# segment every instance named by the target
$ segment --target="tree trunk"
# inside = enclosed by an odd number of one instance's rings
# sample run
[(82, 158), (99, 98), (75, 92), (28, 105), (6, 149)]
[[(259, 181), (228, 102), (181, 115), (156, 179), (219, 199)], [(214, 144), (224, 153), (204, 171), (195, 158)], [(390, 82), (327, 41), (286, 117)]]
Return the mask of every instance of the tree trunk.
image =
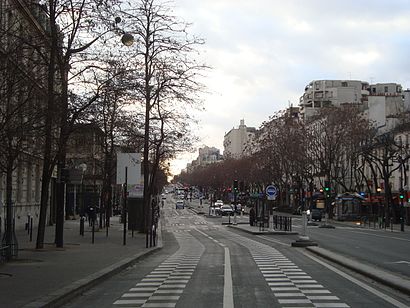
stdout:
[(55, 37), (56, 37), (55, 14), (55, 8), (52, 0), (49, 1), (51, 38), (52, 45), (50, 49), (50, 56), (48, 68), (48, 88), (47, 107), (45, 117), (45, 123), (44, 132), (45, 138), (44, 155), (42, 175), (41, 200), (40, 201), (40, 212), (36, 245), (36, 249), (42, 249), (44, 246), (44, 241), (46, 221), (47, 210), (49, 195), (49, 184), (50, 184), (53, 167), (51, 156), (52, 146), (52, 130), (55, 106), (54, 107), (55, 99), (54, 87), (55, 83), (55, 70), (56, 42)]
[(12, 188), (13, 182), (12, 184), (13, 163), (13, 159), (9, 157), (7, 162), (6, 179), (6, 219), (5, 232), (3, 240), (3, 244), (4, 244), (8, 247), (6, 251), (6, 260), (10, 260), (12, 258), (13, 232), (14, 232), (13, 227), (13, 215), (12, 192)]

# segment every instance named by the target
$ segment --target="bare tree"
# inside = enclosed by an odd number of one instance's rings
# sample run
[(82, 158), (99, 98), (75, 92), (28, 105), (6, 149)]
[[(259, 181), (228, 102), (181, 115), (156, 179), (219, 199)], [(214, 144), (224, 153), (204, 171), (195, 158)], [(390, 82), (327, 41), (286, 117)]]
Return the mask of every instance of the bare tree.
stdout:
[[(309, 136), (309, 151), (314, 158), (313, 163), (314, 174), (321, 179), (321, 184), (323, 188), (326, 182), (331, 187), (332, 194), (337, 194), (339, 187), (346, 191), (354, 189), (356, 184), (354, 166), (358, 164), (360, 145), (368, 136), (370, 125), (356, 106), (345, 105), (340, 107), (330, 107), (322, 108), (317, 115), (311, 122), (307, 124)], [(331, 215), (330, 196), (326, 200), (326, 211)]]
[[(199, 74), (206, 66), (197, 63), (191, 56), (196, 52), (195, 46), (203, 44), (203, 40), (188, 36), (187, 29), (188, 25), (171, 14), (170, 7), (165, 4), (155, 0), (139, 0), (135, 9), (123, 9), (121, 14), (124, 18), (124, 27), (129, 33), (123, 37), (123, 42), (131, 45), (135, 35), (134, 49), (130, 50), (137, 61), (133, 77), (137, 103), (142, 104), (144, 111), (144, 137), (143, 160), (144, 186), (144, 205), (145, 225), (148, 236), (151, 226), (150, 202), (154, 189), (153, 184), (155, 180), (156, 170), (163, 155), (163, 146), (166, 137), (165, 130), (170, 118), (168, 114), (173, 110), (185, 115), (180, 120), (188, 119), (186, 111), (198, 104), (198, 92), (203, 87), (198, 81)], [(152, 172), (149, 167), (150, 149), (155, 147)], [(158, 133), (153, 141), (150, 135), (152, 131), (152, 125), (157, 125)], [(149, 239), (147, 235), (146, 247), (148, 247)]]
[[(56, 233), (55, 242), (58, 247), (63, 247), (64, 203), (64, 185), (62, 177), (62, 173), (65, 167), (67, 141), (73, 126), (84, 110), (94, 103), (99, 95), (98, 86), (90, 85), (89, 79), (94, 79), (93, 70), (99, 69), (97, 55), (84, 52), (98, 41), (108, 35), (112, 35), (111, 24), (106, 21), (111, 20), (114, 15), (110, 10), (112, 2), (97, 2), (90, 0), (67, 1), (63, 0), (49, 0), (46, 6), (46, 11), (48, 18), (49, 39), (48, 70), (48, 109), (45, 122), (45, 141), (41, 196), (39, 225), (36, 244), (37, 249), (43, 247), (49, 189), (52, 172), (57, 165), (57, 184)], [(81, 95), (72, 95), (76, 93)]]

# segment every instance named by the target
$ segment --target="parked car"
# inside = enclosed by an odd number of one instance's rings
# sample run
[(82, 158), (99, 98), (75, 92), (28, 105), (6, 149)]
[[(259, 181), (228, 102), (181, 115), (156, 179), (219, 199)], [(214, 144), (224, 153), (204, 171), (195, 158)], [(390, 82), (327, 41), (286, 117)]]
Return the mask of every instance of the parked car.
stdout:
[(220, 207), (220, 211), (222, 216), (232, 215), (234, 211), (231, 205), (227, 204), (225, 204)]
[(323, 214), (321, 209), (312, 209), (310, 213), (311, 220), (317, 221), (321, 221), (322, 217)]
[(176, 205), (176, 209), (184, 209), (184, 201), (182, 200), (177, 200)]

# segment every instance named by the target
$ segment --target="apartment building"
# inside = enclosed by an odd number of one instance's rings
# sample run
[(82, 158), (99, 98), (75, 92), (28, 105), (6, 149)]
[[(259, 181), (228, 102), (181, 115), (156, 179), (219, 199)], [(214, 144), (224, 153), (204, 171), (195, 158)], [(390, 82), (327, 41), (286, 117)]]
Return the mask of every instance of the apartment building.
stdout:
[(225, 134), (223, 143), (224, 147), (223, 158), (233, 158), (237, 159), (242, 157), (246, 155), (246, 148), (248, 141), (254, 137), (256, 132), (256, 128), (252, 127), (246, 127), (244, 119), (242, 119), (238, 128), (232, 128), (229, 132)]
[(369, 83), (357, 80), (313, 80), (305, 88), (304, 94), (300, 98), (300, 112), (303, 119), (306, 120), (313, 116), (320, 108), (328, 106), (339, 106), (343, 104), (354, 104), (359, 106), (363, 106), (363, 110), (367, 108), (367, 102), (369, 94)]
[(210, 164), (219, 162), (223, 160), (223, 156), (220, 154), (220, 150), (214, 147), (210, 147), (206, 146), (202, 148), (199, 148), (198, 153), (198, 157), (190, 163), (187, 164), (187, 168), (186, 168), (188, 172), (191, 172), (196, 168), (200, 166), (205, 166)]
[[(24, 228), (29, 218), (33, 218), (36, 225), (39, 215), (40, 194), (42, 165), (41, 150), (43, 140), (41, 130), (43, 122), (41, 115), (47, 98), (47, 65), (44, 61), (44, 57), (47, 53), (47, 16), (38, 1), (0, 0), (0, 107), (2, 111), (0, 115), (0, 216), (2, 220), (11, 216), (17, 229)], [(0, 231), (4, 231), (4, 223)]]

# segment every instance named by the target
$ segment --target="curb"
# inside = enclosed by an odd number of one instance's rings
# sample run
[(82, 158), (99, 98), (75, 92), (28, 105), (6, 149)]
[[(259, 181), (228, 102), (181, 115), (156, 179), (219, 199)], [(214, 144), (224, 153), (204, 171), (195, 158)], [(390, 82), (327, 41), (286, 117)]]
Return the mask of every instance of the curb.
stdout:
[(322, 257), (330, 260), (334, 262), (352, 270), (377, 281), (392, 288), (400, 291), (407, 295), (410, 295), (410, 280), (403, 277), (397, 276), (391, 273), (381, 269), (361, 263), (357, 261), (352, 259), (332, 252), (323, 248), (317, 247), (306, 247), (307, 250)]
[(76, 281), (45, 296), (39, 298), (23, 306), (23, 308), (54, 307), (60, 307), (84, 292), (115, 275), (137, 262), (163, 248), (162, 237), (162, 231), (158, 236), (158, 246), (151, 248), (149, 248), (145, 251), (138, 253), (133, 256), (126, 258), (82, 279)]

